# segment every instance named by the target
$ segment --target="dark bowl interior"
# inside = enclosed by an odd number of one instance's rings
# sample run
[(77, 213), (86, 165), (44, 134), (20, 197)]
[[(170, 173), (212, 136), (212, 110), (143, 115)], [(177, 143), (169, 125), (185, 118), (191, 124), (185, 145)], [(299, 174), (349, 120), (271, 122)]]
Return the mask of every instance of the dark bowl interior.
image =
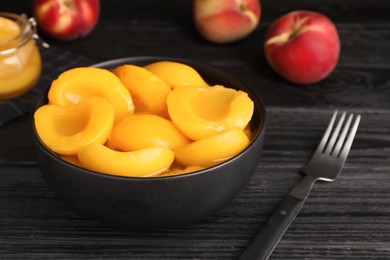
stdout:
[(193, 66), (209, 84), (221, 84), (225, 86), (246, 91), (255, 103), (255, 110), (250, 125), (254, 137), (250, 145), (238, 155), (218, 165), (196, 172), (176, 176), (143, 178), (121, 177), (90, 171), (68, 163), (46, 148), (37, 135), (33, 121), (33, 114), (39, 107), (47, 103), (47, 91), (41, 95), (33, 107), (31, 115), (31, 127), (33, 140), (39, 165), (45, 179), (58, 196), (85, 216), (113, 226), (135, 230), (151, 230), (178, 227), (199, 221), (224, 207), (235, 198), (247, 184), (255, 171), (262, 151), (266, 120), (266, 113), (264, 103), (247, 86), (222, 71), (207, 65), (187, 60), (167, 57), (134, 57), (107, 61), (93, 66), (110, 69), (123, 64), (145, 65), (160, 60), (167, 60), (180, 62)]

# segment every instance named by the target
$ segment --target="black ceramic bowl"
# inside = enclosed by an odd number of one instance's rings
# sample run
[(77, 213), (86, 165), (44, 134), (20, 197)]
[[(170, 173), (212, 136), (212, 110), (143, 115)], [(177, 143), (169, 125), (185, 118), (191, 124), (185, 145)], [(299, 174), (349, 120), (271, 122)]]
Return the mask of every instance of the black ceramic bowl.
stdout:
[(162, 57), (134, 57), (108, 61), (93, 66), (110, 69), (123, 64), (145, 65), (158, 60), (168, 60), (181, 62), (194, 67), (209, 84), (221, 84), (225, 86), (246, 91), (254, 101), (255, 109), (250, 125), (254, 137), (249, 146), (238, 155), (218, 165), (201, 171), (175, 176), (138, 178), (132, 177), (120, 177), (91, 171), (68, 163), (46, 148), (40, 140), (34, 127), (33, 116), (36, 109), (47, 103), (47, 91), (39, 98), (33, 108), (31, 116), (31, 126), (33, 139), (39, 165), (44, 177), (49, 185), (57, 194), (62, 199), (85, 216), (110, 225), (135, 230), (150, 230), (177, 227), (196, 222), (221, 209), (234, 199), (247, 184), (254, 172), (259, 161), (264, 139), (266, 120), (266, 112), (263, 102), (247, 86), (223, 72), (210, 66), (187, 60)]

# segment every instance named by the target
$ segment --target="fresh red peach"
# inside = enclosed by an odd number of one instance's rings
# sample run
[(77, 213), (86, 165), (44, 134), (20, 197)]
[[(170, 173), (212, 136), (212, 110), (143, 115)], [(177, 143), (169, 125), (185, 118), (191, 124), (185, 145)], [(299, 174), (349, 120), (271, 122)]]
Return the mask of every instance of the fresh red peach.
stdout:
[(337, 30), (332, 21), (324, 15), (316, 12), (308, 11), (294, 11), (284, 15), (273, 22), (268, 31), (265, 38), (264, 49), (267, 60), (273, 69), (284, 78), (292, 82), (302, 84), (311, 84), (322, 80), (328, 76), (334, 69), (338, 62), (340, 51), (340, 42)]
[(100, 12), (100, 0), (33, 0), (33, 12), (39, 28), (48, 35), (59, 40), (72, 40), (84, 37), (90, 33), (94, 28), (98, 20)]
[(259, 0), (194, 0), (193, 4), (194, 22), (197, 29), (203, 37), (212, 42), (217, 43), (226, 43), (236, 41), (245, 37), (251, 33), (257, 26), (259, 22), (261, 14), (261, 5)]

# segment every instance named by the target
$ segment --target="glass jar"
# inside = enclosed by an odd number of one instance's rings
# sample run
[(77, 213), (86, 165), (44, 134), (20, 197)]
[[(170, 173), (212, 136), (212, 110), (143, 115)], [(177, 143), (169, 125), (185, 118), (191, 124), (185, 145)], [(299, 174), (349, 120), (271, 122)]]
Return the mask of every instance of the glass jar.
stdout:
[(19, 96), (30, 90), (36, 83), (40, 77), (41, 74), (42, 64), (39, 50), (34, 39), (36, 32), (35, 24), (25, 16), (11, 13), (0, 12), (0, 100), (8, 100)]

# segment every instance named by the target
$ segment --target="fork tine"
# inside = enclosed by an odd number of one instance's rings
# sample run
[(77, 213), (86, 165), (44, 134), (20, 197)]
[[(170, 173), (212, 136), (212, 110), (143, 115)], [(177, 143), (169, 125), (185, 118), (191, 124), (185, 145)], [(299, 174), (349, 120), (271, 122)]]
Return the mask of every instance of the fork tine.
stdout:
[(317, 152), (318, 151), (322, 153), (326, 144), (334, 123), (338, 112), (337, 113), (337, 109), (333, 114), (331, 119), (325, 132), (317, 148)]
[(339, 132), (344, 121), (346, 114), (347, 113), (343, 112), (333, 133), (328, 143), (325, 151), (323, 152), (326, 154), (330, 154), (333, 149), (335, 143), (339, 134)]
[(351, 147), (353, 141), (359, 124), (360, 123), (361, 115), (357, 115), (357, 116), (351, 129), (347, 139), (343, 148), (340, 154), (340, 158), (341, 157), (345, 159), (347, 157)]
[(355, 115), (351, 114), (350, 114), (345, 125), (344, 124), (343, 130), (337, 141), (337, 142), (332, 152), (333, 157), (334, 156), (338, 156), (343, 145), (349, 128), (353, 117)]

